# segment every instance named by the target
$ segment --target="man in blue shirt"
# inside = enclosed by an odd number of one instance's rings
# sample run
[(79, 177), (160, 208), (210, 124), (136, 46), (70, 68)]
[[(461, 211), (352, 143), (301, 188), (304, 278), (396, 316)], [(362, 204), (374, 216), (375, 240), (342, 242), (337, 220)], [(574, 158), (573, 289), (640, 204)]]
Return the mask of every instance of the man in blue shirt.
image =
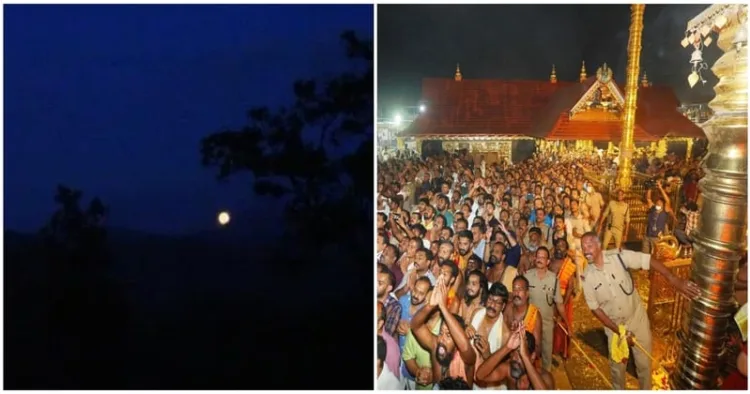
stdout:
[(662, 188), (661, 181), (657, 181), (656, 185), (661, 194), (654, 203), (651, 197), (652, 193), (651, 189), (647, 190), (646, 198), (649, 208), (647, 212), (647, 223), (646, 234), (642, 241), (642, 252), (650, 254), (657, 243), (659, 235), (666, 232), (667, 222), (669, 215), (674, 215), (671, 206), (669, 198), (665, 190)]
[(521, 255), (521, 248), (516, 237), (515, 233), (507, 229), (503, 223), (499, 227), (499, 232), (506, 242), (503, 246), (505, 264), (514, 268), (518, 268), (519, 263)]
[(484, 236), (486, 232), (486, 226), (482, 223), (476, 223), (471, 226), (472, 237), (473, 243), (473, 253), (479, 256), (484, 256), (485, 251), (486, 241)]
[(452, 228), (453, 224), (453, 214), (449, 208), (450, 204), (449, 203), (449, 199), (447, 196), (440, 194), (442, 195), (438, 195), (436, 205), (438, 213), (445, 218), (446, 226)]
[[(401, 319), (397, 329), (399, 343), (399, 347), (402, 353), (406, 342), (406, 338), (410, 328), (410, 322), (414, 315), (426, 304), (427, 294), (431, 291), (432, 287), (430, 280), (425, 276), (418, 278), (411, 291), (402, 296), (399, 300), (401, 307)], [(414, 381), (415, 377), (410, 374), (405, 364), (402, 359), (400, 371), (402, 377), (408, 380)]]
[(408, 292), (399, 299), (399, 302), (401, 306), (401, 319), (397, 331), (399, 335), (399, 345), (402, 350), (406, 339), (405, 337), (409, 330), (409, 325), (412, 318), (425, 304), (427, 294), (429, 293), (432, 288), (431, 281), (425, 276), (418, 278), (411, 291)]

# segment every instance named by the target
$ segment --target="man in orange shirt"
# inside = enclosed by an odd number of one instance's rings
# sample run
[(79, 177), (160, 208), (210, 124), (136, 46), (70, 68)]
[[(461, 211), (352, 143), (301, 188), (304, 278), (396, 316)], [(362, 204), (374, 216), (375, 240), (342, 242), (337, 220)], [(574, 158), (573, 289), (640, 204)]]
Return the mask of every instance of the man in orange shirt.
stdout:
[(554, 328), (553, 341), (553, 354), (559, 354), (563, 359), (567, 359), (569, 355), (569, 351), (570, 339), (566, 333), (558, 324), (562, 324), (567, 325), (566, 330), (570, 332), (573, 315), (573, 296), (575, 292), (576, 266), (570, 255), (567, 241), (563, 238), (556, 241), (552, 262), (549, 267), (552, 272), (556, 273), (563, 302), (563, 307), (565, 316), (560, 316), (558, 311), (557, 315), (558, 321)]

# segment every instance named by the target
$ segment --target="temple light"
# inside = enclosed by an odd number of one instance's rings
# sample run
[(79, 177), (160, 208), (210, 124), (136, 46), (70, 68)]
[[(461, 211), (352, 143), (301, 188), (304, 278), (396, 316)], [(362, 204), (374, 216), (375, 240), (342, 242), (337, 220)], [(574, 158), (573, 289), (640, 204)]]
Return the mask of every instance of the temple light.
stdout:
[(402, 118), (400, 114), (396, 114), (394, 118), (394, 120), (397, 125), (401, 123), (402, 119)]
[(422, 114), (423, 113), (426, 111), (426, 106), (423, 104), (419, 106), (419, 110)]

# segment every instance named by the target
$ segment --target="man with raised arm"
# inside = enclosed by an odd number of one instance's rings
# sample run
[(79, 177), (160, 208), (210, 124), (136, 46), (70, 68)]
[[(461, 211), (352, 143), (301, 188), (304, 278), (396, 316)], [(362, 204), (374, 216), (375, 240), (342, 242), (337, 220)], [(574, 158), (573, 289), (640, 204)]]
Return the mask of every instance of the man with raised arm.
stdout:
[[(604, 325), (610, 350), (614, 334), (620, 335), (620, 326), (624, 326), (628, 344), (632, 345), (636, 340), (647, 352), (651, 353), (651, 332), (647, 313), (643, 306), (629, 269), (655, 269), (678, 291), (690, 299), (695, 299), (702, 294), (695, 283), (676, 277), (663, 263), (648, 254), (626, 250), (620, 251), (616, 249), (603, 251), (601, 243), (596, 232), (588, 232), (581, 238), (583, 253), (589, 263), (582, 278), (584, 294), (587, 304), (597, 318)], [(635, 345), (632, 349), (640, 390), (651, 390), (651, 360)], [(614, 389), (624, 391), (626, 365), (610, 359), (610, 364)]]
[[(421, 309), (413, 318), (411, 324), (412, 332), (421, 346), (430, 351), (433, 369), (432, 377), (434, 382), (438, 382), (447, 377), (464, 379), (469, 386), (473, 386), (476, 358), (476, 354), (466, 335), (466, 324), (460, 316), (452, 314), (447, 306), (448, 286), (445, 276), (441, 275), (431, 295), (428, 305)], [(441, 313), (442, 321), (438, 335), (433, 334), (426, 324), (428, 317), (437, 310)]]
[(504, 346), (498, 351), (494, 353), (477, 368), (476, 380), (485, 385), (495, 386), (505, 383), (510, 390), (555, 390), (554, 380), (551, 374), (545, 370), (535, 366), (536, 356), (536, 343), (533, 335), (520, 325), (512, 334)]
[[(484, 360), (489, 359), (492, 353), (499, 351), (506, 342), (509, 336), (509, 330), (504, 321), (503, 316), (503, 311), (507, 303), (509, 294), (507, 288), (501, 283), (494, 283), (490, 289), (488, 295), (485, 308), (478, 310), (467, 329), (467, 335), (478, 353), (479, 357), (477, 364), (478, 365)], [(475, 383), (475, 389), (484, 387)], [(486, 387), (489, 389), (499, 389), (502, 387)]]

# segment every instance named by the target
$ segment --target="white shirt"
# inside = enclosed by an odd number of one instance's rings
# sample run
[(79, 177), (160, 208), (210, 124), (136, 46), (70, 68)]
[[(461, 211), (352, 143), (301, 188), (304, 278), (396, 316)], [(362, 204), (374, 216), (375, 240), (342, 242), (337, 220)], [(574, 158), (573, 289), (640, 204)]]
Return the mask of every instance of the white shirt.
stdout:
[[(494, 353), (502, 347), (503, 323), (503, 314), (500, 312), (498, 319), (491, 328), (487, 339), (490, 346), (490, 352)], [(476, 330), (478, 330), (480, 325), (486, 314), (486, 308), (480, 308), (475, 314), (471, 322), (472, 327)], [(507, 390), (507, 386), (504, 384), (483, 388), (474, 383), (473, 390)], [(472, 338), (471, 342), (472, 346), (474, 342)]]
[(401, 383), (389, 369), (387, 365), (384, 362), (381, 372), (380, 376), (378, 377), (376, 386), (377, 390), (404, 390), (405, 386)]

